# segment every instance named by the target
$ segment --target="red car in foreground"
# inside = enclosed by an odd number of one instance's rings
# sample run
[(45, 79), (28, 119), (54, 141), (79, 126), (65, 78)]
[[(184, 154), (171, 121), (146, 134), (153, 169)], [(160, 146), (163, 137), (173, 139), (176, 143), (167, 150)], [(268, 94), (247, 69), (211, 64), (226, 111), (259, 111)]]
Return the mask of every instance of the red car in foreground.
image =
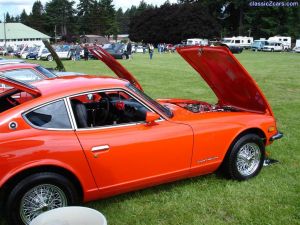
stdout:
[[(0, 93), (0, 176), (1, 198), (10, 224), (27, 224), (40, 213), (55, 208), (98, 199), (179, 179), (211, 173), (220, 168), (232, 179), (246, 180), (255, 176), (261, 171), (265, 157), (265, 147), (283, 136), (278, 131), (273, 113), (266, 99), (254, 81), (229, 50), (223, 47), (190, 47), (177, 49), (180, 55), (199, 73), (212, 89), (218, 98), (218, 103), (212, 104), (200, 100), (168, 99), (154, 100), (145, 94), (137, 80), (117, 62), (103, 50), (91, 50), (95, 56), (99, 58), (112, 68), (121, 79), (109, 77), (81, 76), (62, 77), (47, 79), (28, 84), (5, 77), (0, 76), (0, 82), (15, 88)], [(29, 98), (24, 101), (14, 97), (24, 92), (28, 93)]]

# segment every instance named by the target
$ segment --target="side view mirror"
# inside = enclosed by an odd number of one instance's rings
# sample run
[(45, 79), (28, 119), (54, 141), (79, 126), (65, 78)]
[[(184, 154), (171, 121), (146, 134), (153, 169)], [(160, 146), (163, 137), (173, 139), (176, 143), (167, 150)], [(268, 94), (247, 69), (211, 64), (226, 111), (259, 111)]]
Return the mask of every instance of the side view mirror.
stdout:
[(147, 112), (146, 117), (146, 125), (149, 126), (157, 125), (157, 122), (154, 122), (160, 118), (160, 117), (159, 115), (153, 112)]

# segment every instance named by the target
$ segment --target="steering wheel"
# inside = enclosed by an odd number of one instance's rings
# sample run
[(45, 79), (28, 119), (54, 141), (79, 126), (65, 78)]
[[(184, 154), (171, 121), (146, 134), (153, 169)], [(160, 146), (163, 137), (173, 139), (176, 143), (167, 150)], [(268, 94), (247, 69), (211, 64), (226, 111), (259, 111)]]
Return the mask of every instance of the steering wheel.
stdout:
[(96, 116), (100, 118), (96, 120), (98, 121), (97, 122), (101, 124), (99, 125), (105, 124), (106, 121), (109, 115), (110, 109), (110, 102), (109, 98), (105, 96), (106, 97), (102, 97), (99, 102), (99, 106), (100, 112), (98, 116)]

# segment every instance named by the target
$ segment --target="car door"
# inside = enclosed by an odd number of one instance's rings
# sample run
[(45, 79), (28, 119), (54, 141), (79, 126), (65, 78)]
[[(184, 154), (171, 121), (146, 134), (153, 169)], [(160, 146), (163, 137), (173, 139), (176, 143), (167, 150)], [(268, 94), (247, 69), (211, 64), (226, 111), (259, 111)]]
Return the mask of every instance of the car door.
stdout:
[[(103, 125), (91, 124), (86, 127), (78, 128), (79, 121), (76, 121), (77, 125), (76, 133), (84, 151), (97, 184), (100, 189), (112, 190), (138, 186), (144, 183), (151, 182), (158, 182), (167, 180), (188, 174), (190, 167), (193, 143), (193, 133), (191, 128), (187, 125), (171, 122), (161, 117), (155, 124), (149, 126), (141, 119), (119, 122), (119, 118), (112, 122)], [(110, 111), (113, 111), (113, 107), (118, 107), (131, 104), (142, 111), (154, 111), (148, 106), (141, 102), (124, 91), (118, 92), (118, 96), (124, 96), (121, 101), (111, 100)], [(89, 107), (93, 104), (89, 101), (84, 101), (89, 94), (77, 96), (70, 100), (70, 105), (72, 101), (80, 102), (80, 112), (82, 112), (82, 104), (87, 105), (84, 107)], [(94, 113), (97, 109), (88, 109), (88, 114)], [(74, 115), (78, 113), (72, 106)], [(131, 96), (125, 100), (126, 96)], [(98, 96), (93, 99), (99, 99)]]

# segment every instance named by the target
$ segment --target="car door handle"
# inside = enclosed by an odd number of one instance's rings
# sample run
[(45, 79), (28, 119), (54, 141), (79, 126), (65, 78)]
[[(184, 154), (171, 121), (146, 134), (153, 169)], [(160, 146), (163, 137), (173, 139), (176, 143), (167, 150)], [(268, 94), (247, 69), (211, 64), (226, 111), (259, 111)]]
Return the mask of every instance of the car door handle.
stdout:
[(102, 145), (100, 146), (96, 146), (92, 147), (92, 150), (90, 150), (94, 153), (101, 151), (109, 150), (110, 146), (109, 148), (109, 145)]

